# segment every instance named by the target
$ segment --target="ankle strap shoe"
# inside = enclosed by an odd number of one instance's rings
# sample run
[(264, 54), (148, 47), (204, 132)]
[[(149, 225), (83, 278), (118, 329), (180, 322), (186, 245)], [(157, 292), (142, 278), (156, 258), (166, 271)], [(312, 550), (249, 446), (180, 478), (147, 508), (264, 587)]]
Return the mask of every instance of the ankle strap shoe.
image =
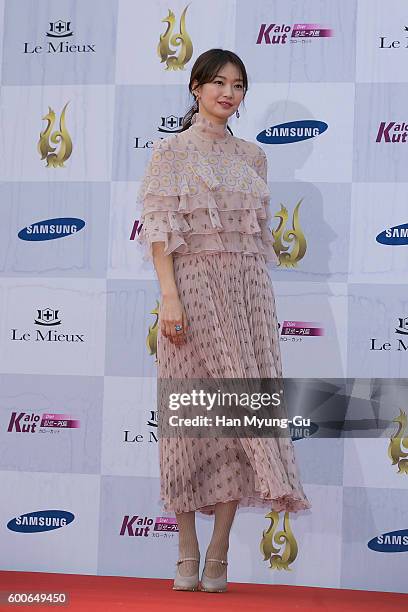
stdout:
[[(198, 590), (199, 580), (199, 564), (200, 560), (197, 558), (184, 558), (177, 561), (177, 568), (176, 575), (173, 586), (173, 590), (194, 591)], [(179, 565), (185, 561), (197, 561), (197, 572), (190, 576), (184, 576), (180, 575), (179, 570)]]
[(214, 559), (208, 558), (205, 562), (216, 562), (222, 564), (224, 567), (224, 571), (219, 577), (213, 578), (208, 577), (205, 573), (205, 567), (204, 567), (201, 578), (201, 590), (205, 592), (226, 592), (227, 588), (227, 567), (228, 563), (224, 560)]

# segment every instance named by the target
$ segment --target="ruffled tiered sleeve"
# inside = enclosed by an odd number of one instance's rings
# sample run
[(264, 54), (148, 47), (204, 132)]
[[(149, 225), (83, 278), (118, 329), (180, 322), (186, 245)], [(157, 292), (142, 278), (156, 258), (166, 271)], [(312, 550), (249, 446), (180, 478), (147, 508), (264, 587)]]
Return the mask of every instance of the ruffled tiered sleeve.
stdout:
[(179, 210), (181, 195), (188, 190), (184, 181), (183, 166), (187, 159), (187, 152), (179, 152), (175, 153), (165, 141), (155, 141), (151, 158), (147, 166), (138, 196), (138, 202), (142, 207), (142, 212), (140, 220), (142, 227), (138, 242), (142, 245), (144, 252), (143, 260), (153, 260), (152, 243), (157, 242), (165, 242), (164, 254), (169, 254), (173, 251), (182, 249), (186, 252), (187, 246), (182, 234), (188, 232), (190, 227)]
[(174, 254), (227, 252), (262, 253), (267, 261), (276, 261), (268, 224), (267, 204), (269, 200), (269, 191), (262, 173), (266, 176), (266, 157), (262, 150), (259, 162), (252, 157), (253, 163), (249, 163), (245, 155), (236, 155), (229, 153), (215, 153), (189, 149), (184, 150), (175, 146), (176, 139), (169, 138), (154, 143), (152, 155), (140, 188), (138, 199), (142, 206), (142, 227), (139, 240), (144, 247), (144, 260), (152, 260), (152, 243), (164, 241), (164, 255)]
[[(263, 198), (263, 203), (265, 212), (265, 216), (260, 221), (262, 242), (264, 247), (265, 257), (266, 261), (279, 265), (279, 260), (276, 254), (273, 246), (274, 242), (272, 238), (271, 226), (272, 222), (272, 217), (270, 209), (270, 195), (268, 190), (268, 195)], [(267, 185), (267, 158), (265, 152), (258, 146), (259, 154), (255, 160), (255, 169), (259, 175)]]

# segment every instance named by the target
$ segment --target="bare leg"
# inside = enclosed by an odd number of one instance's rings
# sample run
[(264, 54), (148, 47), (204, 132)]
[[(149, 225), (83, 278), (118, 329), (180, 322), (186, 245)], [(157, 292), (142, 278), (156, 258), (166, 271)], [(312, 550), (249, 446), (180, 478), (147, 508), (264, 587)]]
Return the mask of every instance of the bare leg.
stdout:
[[(199, 559), (199, 548), (196, 531), (195, 520), (195, 511), (191, 511), (183, 513), (176, 514), (176, 517), (179, 529), (179, 559), (190, 557)], [(191, 576), (198, 571), (198, 563), (194, 561), (186, 561), (180, 564), (179, 569), (180, 576)]]
[[(237, 508), (238, 502), (234, 500), (226, 503), (220, 502), (215, 505), (215, 517), (213, 533), (207, 552), (206, 557), (215, 559), (226, 560), (229, 546), (229, 538), (230, 532)], [(221, 563), (207, 562), (205, 570), (205, 574), (210, 578), (217, 578), (223, 573), (224, 567)]]

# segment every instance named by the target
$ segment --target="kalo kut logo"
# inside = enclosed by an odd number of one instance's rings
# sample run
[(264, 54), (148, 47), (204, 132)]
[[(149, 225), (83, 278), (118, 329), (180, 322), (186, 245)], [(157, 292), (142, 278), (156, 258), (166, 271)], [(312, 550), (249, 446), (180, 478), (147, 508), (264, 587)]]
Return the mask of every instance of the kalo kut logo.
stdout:
[(7, 432), (28, 433), (34, 434), (39, 433), (50, 433), (55, 434), (65, 429), (80, 428), (80, 421), (67, 414), (46, 413), (40, 414), (32, 412), (19, 412), (12, 411), (7, 430)]
[(323, 133), (328, 129), (328, 124), (322, 121), (308, 120), (303, 120), (284, 123), (269, 127), (257, 135), (256, 140), (264, 144), (289, 144), (317, 137)]
[(408, 124), (404, 122), (398, 123), (392, 121), (387, 123), (385, 122), (380, 122), (376, 138), (376, 143), (406, 143), (408, 135)]
[(123, 519), (119, 534), (120, 536), (143, 537), (148, 537), (151, 535), (154, 537), (167, 536), (167, 537), (171, 536), (178, 531), (178, 525), (176, 519), (173, 517), (153, 517), (134, 515), (133, 516), (125, 515)]
[(281, 331), (281, 336), (294, 336), (301, 337), (324, 336), (324, 328), (320, 325), (322, 324), (315, 322), (299, 321), (295, 321), (284, 321), (282, 325), (278, 324), (278, 326)]
[(289, 41), (292, 43), (307, 42), (311, 43), (313, 39), (331, 37), (333, 36), (333, 30), (317, 24), (296, 24), (292, 26), (287, 24), (282, 24), (270, 23), (272, 24), (261, 23), (256, 42), (257, 45), (263, 44), (270, 45), (285, 45)]
[(7, 523), (7, 528), (13, 532), (28, 533), (42, 532), (54, 530), (64, 527), (72, 522), (76, 516), (70, 512), (59, 510), (43, 510), (20, 515), (14, 518)]

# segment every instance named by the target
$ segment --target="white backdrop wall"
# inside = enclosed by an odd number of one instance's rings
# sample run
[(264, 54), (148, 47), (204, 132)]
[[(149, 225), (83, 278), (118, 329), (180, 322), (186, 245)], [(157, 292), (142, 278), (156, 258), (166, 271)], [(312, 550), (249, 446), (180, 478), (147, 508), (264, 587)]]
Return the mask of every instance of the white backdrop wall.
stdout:
[[(193, 51), (183, 69), (166, 70), (156, 51), (170, 8), (178, 34), (185, 1), (89, 0), (0, 0), (1, 59), (0, 122), (0, 491), (0, 569), (149, 577), (172, 577), (177, 556), (177, 537), (173, 518), (162, 511), (159, 499), (154, 331), (159, 290), (152, 265), (144, 262), (136, 240), (140, 231), (136, 194), (153, 141), (175, 131), (190, 102), (186, 84), (196, 56), (213, 46), (235, 50), (245, 61), (251, 83), (240, 119), (230, 120), (234, 134), (262, 145), (268, 157), (272, 215), (287, 208), (289, 230), (297, 202), (300, 230), (306, 242), (306, 253), (291, 266), (271, 269), (277, 300), (285, 376), (407, 378), (408, 314), (406, 285), (408, 257), (407, 216), (408, 185), (407, 102), (408, 19), (405, 0), (254, 0), (192, 1), (185, 12), (184, 43), (189, 37)], [(262, 530), (270, 525), (263, 510), (239, 510), (232, 534), (229, 577), (234, 581), (408, 592), (405, 565), (408, 548), (408, 476), (389, 460), (387, 439), (320, 439), (311, 437), (295, 441), (296, 455), (312, 510), (289, 517), (299, 551), (288, 572), (272, 570), (258, 551)], [(261, 143), (263, 130), (293, 121), (319, 128), (313, 138), (278, 143), (273, 135)], [(210, 535), (212, 519), (197, 518), (203, 545)], [(174, 62), (183, 63), (184, 44), (173, 48)], [(55, 524), (53, 530), (43, 527), (44, 517)], [(50, 142), (49, 135), (61, 130), (61, 136)], [(308, 337), (295, 332), (300, 328), (309, 329)]]

